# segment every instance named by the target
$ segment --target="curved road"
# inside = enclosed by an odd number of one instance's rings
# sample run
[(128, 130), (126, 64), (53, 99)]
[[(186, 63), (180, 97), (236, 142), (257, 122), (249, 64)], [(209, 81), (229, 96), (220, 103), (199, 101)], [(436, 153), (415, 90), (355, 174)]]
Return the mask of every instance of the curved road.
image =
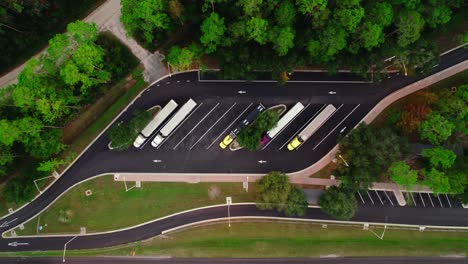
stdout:
[[(412, 77), (394, 76), (380, 84), (356, 83), (356, 78), (346, 74), (329, 77), (321, 73), (295, 73), (292, 78), (301, 80), (320, 79), (333, 81), (328, 83), (302, 82), (291, 82), (282, 87), (272, 83), (258, 82), (251, 83), (239, 82), (198, 82), (197, 73), (186, 73), (167, 78), (148, 88), (118, 120), (127, 120), (135, 109), (145, 109), (156, 104), (162, 104), (173, 98), (180, 103), (191, 97), (204, 105), (200, 110), (200, 116), (188, 126), (194, 127), (203, 121), (204, 116), (210, 111), (214, 114), (224, 113), (220, 109), (234, 104), (246, 107), (251, 103), (261, 102), (267, 106), (283, 103), (290, 105), (298, 101), (309, 104), (311, 113), (298, 120), (298, 124), (304, 123), (326, 102), (342, 107), (299, 151), (289, 152), (272, 147), (264, 151), (254, 152), (241, 151), (242, 155), (232, 152), (220, 150), (216, 145), (207, 149), (210, 141), (217, 143), (216, 135), (204, 137), (194, 148), (197, 138), (190, 138), (182, 142), (191, 131), (183, 126), (174, 135), (174, 140), (169, 141), (157, 150), (148, 145), (141, 150), (133, 149), (123, 152), (112, 152), (107, 149), (108, 140), (105, 133), (45, 192), (23, 208), (0, 220), (0, 232), (2, 233), (38, 214), (61, 194), (76, 183), (101, 173), (122, 172), (252, 172), (263, 173), (273, 170), (281, 170), (287, 172), (300, 170), (317, 161), (335, 145), (340, 129), (345, 126), (351, 129), (376, 104), (388, 94), (424, 77)], [(79, 237), (70, 244), (71, 248), (100, 247), (130, 242), (153, 236), (172, 224), (163, 221), (139, 234), (139, 228), (112, 234)], [(449, 225), (460, 225), (468, 219), (468, 213), (462, 209), (438, 210), (423, 209), (419, 212), (415, 219), (419, 219), (418, 224)], [(29, 247), (13, 247), (6, 245), (13, 240), (7, 239), (0, 239), (0, 250), (60, 249), (68, 238), (35, 238)], [(458, 49), (443, 56), (439, 65), (434, 68), (434, 73), (468, 59), (468, 49)], [(357, 220), (369, 221), (383, 215), (382, 209), (362, 209), (369, 214), (357, 215)], [(209, 219), (220, 214), (214, 209), (193, 215), (199, 219)], [(237, 206), (239, 215), (260, 214), (268, 213)], [(329, 219), (316, 210), (311, 209), (307, 217)], [(405, 214), (398, 213), (392, 222), (411, 221), (405, 218)], [(165, 161), (160, 166), (155, 166), (151, 159), (161, 159)], [(261, 166), (255, 161), (261, 159), (269, 161)], [(432, 212), (426, 219), (421, 219), (420, 215)], [(334, 95), (327, 94), (330, 90), (338, 92)], [(216, 103), (225, 104), (216, 110)], [(387, 209), (404, 211), (409, 208)], [(237, 91), (245, 91), (247, 94), (239, 95)], [(209, 117), (206, 121), (214, 122)], [(203, 123), (200, 128), (208, 126)]]

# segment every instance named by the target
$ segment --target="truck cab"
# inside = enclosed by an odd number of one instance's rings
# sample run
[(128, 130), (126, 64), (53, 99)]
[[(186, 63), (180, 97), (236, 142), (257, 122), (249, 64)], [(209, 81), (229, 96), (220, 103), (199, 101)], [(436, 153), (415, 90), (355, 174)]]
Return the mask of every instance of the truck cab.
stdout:
[(292, 151), (293, 150), (300, 146), (302, 143), (302, 142), (297, 135), (287, 146), (288, 150)]

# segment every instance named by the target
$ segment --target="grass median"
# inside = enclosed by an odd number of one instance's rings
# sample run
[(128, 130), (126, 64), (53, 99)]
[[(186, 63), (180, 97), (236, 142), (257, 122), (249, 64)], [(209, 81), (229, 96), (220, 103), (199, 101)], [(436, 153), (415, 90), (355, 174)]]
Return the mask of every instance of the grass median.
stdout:
[[(78, 233), (81, 227), (86, 227), (87, 232), (96, 232), (114, 230), (135, 225), (174, 213), (198, 207), (226, 203), (225, 196), (232, 196), (234, 202), (254, 202), (255, 184), (249, 184), (249, 192), (245, 192), (242, 187), (242, 183), (200, 183), (196, 184), (180, 183), (142, 182), (141, 188), (136, 188), (126, 191), (123, 182), (115, 182), (112, 175), (109, 175), (90, 180), (75, 187), (60, 198), (49, 208), (39, 216), (27, 223), (24, 230), (16, 229), (18, 235), (54, 234), (61, 233)], [(89, 190), (92, 194), (88, 196), (84, 193)], [(127, 185), (135, 185), (128, 181)], [(42, 231), (37, 230), (42, 225)]]
[[(106, 249), (86, 250), (77, 251), (73, 250), (67, 251), (67, 256), (162, 256), (185, 257), (311, 257), (327, 255), (348, 256), (421, 256), (462, 255), (468, 254), (468, 232), (415, 231), (387, 229), (383, 240), (379, 239), (374, 234), (359, 227), (329, 225), (324, 229), (320, 224), (283, 222), (264, 222), (233, 222), (230, 229), (226, 223), (220, 223), (186, 230), (168, 234), (163, 238), (159, 237), (146, 241)], [(61, 251), (45, 252), (9, 253), (15, 255), (62, 255)], [(384, 231), (380, 228), (372, 230), (380, 235)]]

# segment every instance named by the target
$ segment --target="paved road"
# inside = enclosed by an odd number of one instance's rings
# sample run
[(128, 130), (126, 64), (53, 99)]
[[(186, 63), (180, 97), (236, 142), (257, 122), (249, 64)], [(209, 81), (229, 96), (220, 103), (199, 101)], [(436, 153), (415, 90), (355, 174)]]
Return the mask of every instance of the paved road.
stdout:
[[(62, 250), (65, 243), (71, 240), (66, 249), (85, 249), (107, 247), (143, 240), (159, 235), (163, 231), (191, 223), (207, 220), (222, 218), (228, 216), (228, 210), (227, 206), (218, 206), (184, 213), (158, 220), (133, 228), (115, 232), (91, 235), (79, 236), (75, 238), (71, 236), (49, 237), (36, 237), (32, 238), (22, 237), (3, 239), (0, 240), (0, 252), (13, 251), (50, 250)], [(426, 208), (404, 207), (381, 207), (379, 211), (372, 207), (361, 207), (351, 221), (389, 223), (423, 225), (438, 225), (446, 223), (455, 226), (466, 226), (466, 219), (468, 219), (468, 210), (459, 208)], [(282, 216), (274, 211), (264, 211), (257, 209), (255, 205), (230, 205), (230, 217), (254, 216), (252, 217), (271, 217)], [(309, 219), (334, 220), (317, 208), (309, 208), (303, 218)], [(10, 243), (21, 243), (14, 246)]]
[[(79, 264), (112, 263), (128, 264), (139, 263), (172, 264), (203, 264), (207, 263), (234, 264), (244, 263), (248, 264), (267, 263), (280, 263), (303, 264), (438, 264), (442, 263), (447, 264), (459, 264), (466, 263), (466, 258), (434, 257), (362, 257), (330, 258), (238, 258), (228, 259), (212, 258), (182, 259), (178, 258), (172, 259), (165, 259), (149, 257), (70, 257), (66, 259), (66, 263)], [(16, 258), (0, 258), (0, 264), (43, 264), (62, 263), (62, 258), (40, 257), (18, 257)]]
[[(315, 162), (334, 146), (340, 130), (345, 126), (349, 128), (354, 126), (374, 105), (389, 93), (416, 81), (423, 77), (404, 77), (396, 74), (381, 84), (357, 83), (355, 78), (352, 83), (339, 83), (335, 81), (348, 81), (350, 77), (347, 73), (331, 77), (323, 76), (323, 73), (296, 73), (296, 79), (313, 79), (310, 75), (333, 81), (320, 83), (302, 82), (289, 83), (283, 86), (265, 82), (198, 82), (198, 73), (186, 73), (167, 78), (149, 88), (118, 120), (128, 120), (134, 110), (148, 108), (156, 104), (163, 104), (172, 98), (181, 103), (191, 96), (201, 105), (185, 123), (157, 150), (147, 144), (142, 150), (133, 149), (123, 152), (112, 152), (107, 149), (108, 139), (106, 135), (101, 136), (67, 172), (62, 175), (45, 193), (20, 210), (1, 220), (0, 232), (4, 232), (12, 227), (29, 219), (38, 213), (72, 185), (100, 173), (121, 172), (252, 172), (263, 173), (273, 170), (289, 172), (304, 168)], [(262, 103), (267, 106), (279, 104), (291, 105), (299, 100), (309, 107), (263, 151), (255, 152), (242, 151), (238, 152), (223, 151), (216, 146), (220, 137), (224, 137), (223, 127), (229, 129), (229, 124), (251, 104)], [(281, 148), (295, 132), (315, 114), (323, 104), (334, 104), (339, 110), (297, 151), (289, 152)], [(432, 218), (420, 219), (420, 224), (447, 225), (462, 225), (468, 218), (466, 210), (435, 208), (431, 211), (425, 208), (419, 212), (432, 212)], [(433, 69), (436, 72), (468, 59), (468, 49), (459, 49), (444, 56), (438, 66)], [(139, 240), (138, 236), (128, 234), (123, 237), (96, 242), (96, 248), (117, 241), (123, 242)], [(45, 248), (61, 248), (66, 238), (61, 238), (45, 243), (39, 243)], [(1, 250), (12, 249), (5, 244), (7, 240), (0, 240)], [(382, 215), (382, 209), (375, 209), (371, 211), (378, 215)], [(257, 163), (259, 159), (269, 161), (261, 165)], [(328, 95), (330, 90), (336, 91), (337, 95)], [(162, 163), (153, 163), (153, 159), (161, 159)], [(231, 106), (232, 110), (221, 119)], [(222, 120), (209, 131), (216, 121)], [(245, 94), (237, 94), (242, 90)], [(364, 217), (363, 221), (370, 221)]]

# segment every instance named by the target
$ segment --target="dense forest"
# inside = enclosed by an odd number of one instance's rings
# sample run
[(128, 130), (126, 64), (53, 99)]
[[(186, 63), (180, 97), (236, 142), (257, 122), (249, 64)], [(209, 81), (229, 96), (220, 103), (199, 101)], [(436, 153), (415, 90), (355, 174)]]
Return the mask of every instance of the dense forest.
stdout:
[(79, 18), (94, 7), (98, 6), (104, 0), (2, 0), (0, 3), (0, 73), (8, 71), (8, 70), (33, 56), (47, 45), (48, 40), (56, 34), (65, 30), (67, 24)]
[[(318, 0), (240, 0), (235, 2), (223, 0), (188, 1), (176, 0), (122, 0), (122, 21), (128, 32), (148, 48), (153, 48), (166, 43), (167, 38), (176, 38), (179, 44), (169, 49), (167, 60), (176, 69), (184, 69), (204, 57), (216, 58), (224, 78), (252, 78), (252, 70), (271, 70), (275, 79), (286, 79), (284, 72), (295, 68), (310, 65), (318, 65), (333, 72), (340, 68), (347, 68), (364, 75), (369, 70), (380, 71), (383, 66), (383, 59), (394, 56), (395, 67), (404, 67), (406, 71), (419, 73), (428, 69), (438, 61), (438, 48), (430, 38), (430, 33), (436, 30), (442, 25), (448, 23), (455, 12), (462, 12), (464, 0), (386, 0), (380, 1), (342, 0), (338, 1)], [(180, 32), (191, 32), (181, 39)]]

